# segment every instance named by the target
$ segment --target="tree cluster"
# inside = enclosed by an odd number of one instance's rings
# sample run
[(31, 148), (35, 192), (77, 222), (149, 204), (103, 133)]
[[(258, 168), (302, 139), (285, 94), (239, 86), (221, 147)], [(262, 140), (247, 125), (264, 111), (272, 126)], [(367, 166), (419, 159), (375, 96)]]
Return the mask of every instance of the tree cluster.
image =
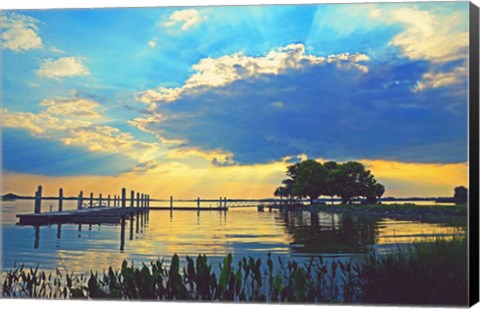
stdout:
[(278, 187), (273, 194), (276, 196), (292, 199), (298, 197), (302, 198), (309, 197), (312, 202), (322, 195), (331, 197), (333, 204), (333, 199), (336, 195), (342, 199), (342, 203), (346, 204), (351, 203), (352, 199), (360, 197), (364, 197), (369, 204), (374, 204), (385, 193), (385, 187), (376, 181), (373, 174), (360, 163), (352, 161), (344, 163), (338, 163), (334, 161), (329, 161), (322, 164), (314, 160), (307, 160), (288, 166), (286, 174), (288, 178), (282, 181), (283, 186)]
[(468, 189), (465, 187), (463, 186), (459, 186), (454, 188), (454, 200), (456, 204), (463, 204), (467, 203), (468, 199)]

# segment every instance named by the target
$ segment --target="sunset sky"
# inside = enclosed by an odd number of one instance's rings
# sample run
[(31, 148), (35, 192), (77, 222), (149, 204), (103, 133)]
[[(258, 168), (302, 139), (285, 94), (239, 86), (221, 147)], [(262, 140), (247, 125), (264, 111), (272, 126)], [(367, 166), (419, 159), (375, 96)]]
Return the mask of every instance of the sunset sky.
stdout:
[(8, 11), (2, 12), (2, 124), (3, 191), (32, 195), (37, 185), (42, 183), (46, 194), (55, 194), (61, 185), (67, 195), (77, 195), (79, 190), (116, 194), (122, 186), (163, 199), (171, 195), (181, 198), (210, 197), (270, 197), (285, 175), (286, 166), (305, 158), (342, 161), (355, 160), (364, 163), (387, 189), (385, 196), (452, 196), (454, 186), (467, 185), (468, 45), (468, 2), (429, 3), (269, 6), (120, 9), (40, 10)]

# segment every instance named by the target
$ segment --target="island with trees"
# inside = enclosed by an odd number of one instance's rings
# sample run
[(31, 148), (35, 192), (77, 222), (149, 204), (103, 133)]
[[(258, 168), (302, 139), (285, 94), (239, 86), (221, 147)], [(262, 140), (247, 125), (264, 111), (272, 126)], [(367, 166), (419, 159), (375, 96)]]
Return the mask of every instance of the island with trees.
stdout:
[[(432, 203), (428, 206), (419, 206), (413, 203), (383, 204), (381, 199), (386, 190), (385, 186), (376, 180), (373, 173), (360, 162), (352, 161), (341, 163), (333, 161), (321, 162), (309, 159), (288, 166), (286, 173), (287, 178), (282, 180), (282, 184), (274, 192), (274, 196), (280, 197), (280, 204), (286, 205), (289, 209), (304, 207), (303, 200), (308, 197), (310, 207), (319, 207), (326, 211), (339, 212), (360, 212), (397, 218), (424, 219), (432, 216), (436, 218), (465, 217), (467, 212), (468, 189), (462, 186), (455, 187), (453, 197), (434, 199), (439, 202), (455, 202), (455, 207)], [(320, 199), (321, 196), (329, 197), (330, 203), (325, 203), (325, 199)], [(354, 205), (362, 205), (357, 207)]]

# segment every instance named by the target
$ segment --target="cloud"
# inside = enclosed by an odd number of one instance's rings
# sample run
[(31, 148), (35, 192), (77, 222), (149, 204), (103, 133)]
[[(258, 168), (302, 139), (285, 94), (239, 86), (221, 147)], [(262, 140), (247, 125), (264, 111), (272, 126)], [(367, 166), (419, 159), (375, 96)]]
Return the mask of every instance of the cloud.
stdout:
[(231, 166), (239, 164), (234, 160), (232, 153), (220, 150), (204, 150), (197, 147), (177, 147), (166, 153), (165, 158), (177, 160), (181, 162), (191, 162), (196, 160), (199, 163), (204, 163), (201, 165), (211, 165), (219, 167), (224, 166)]
[(185, 31), (185, 30), (198, 24), (201, 22), (202, 18), (197, 10), (191, 9), (187, 9), (183, 10), (178, 10), (172, 13), (169, 18), (167, 22), (164, 22), (165, 26), (170, 27), (178, 25), (180, 25), (181, 29)]
[(3, 127), (17, 128), (26, 130), (35, 136), (42, 136), (51, 137), (51, 133), (54, 131), (64, 131), (89, 125), (89, 122), (85, 121), (68, 119), (63, 120), (52, 115), (46, 112), (41, 112), (37, 114), (29, 112), (20, 112), (10, 111), (6, 109), (2, 109), (3, 123)]
[[(432, 66), (429, 72), (425, 73), (412, 90), (415, 92), (419, 92), (429, 89), (448, 86), (464, 82), (467, 76), (469, 36), (468, 29), (468, 16), (463, 16), (462, 13), (450, 13), (447, 15), (440, 15), (441, 11), (423, 10), (413, 7), (404, 7), (387, 12), (386, 17), (390, 22), (400, 23), (405, 27), (403, 31), (394, 36), (389, 43), (392, 46), (399, 47), (404, 57), (414, 60), (425, 60), (430, 62)], [(446, 71), (441, 69), (443, 65), (450, 62), (457, 62), (457, 66)]]
[(34, 49), (42, 48), (42, 40), (38, 33), (39, 30), (37, 25), (39, 21), (31, 17), (25, 15), (14, 13), (1, 13), (0, 17), (2, 33), (0, 37), (1, 39), (3, 48), (11, 50), (15, 52), (26, 51)]
[[(164, 138), (183, 140), (182, 148), (194, 147), (206, 152), (218, 149), (232, 154), (239, 165), (269, 162), (283, 157), (305, 154), (311, 157), (320, 157), (342, 160), (365, 158), (374, 159), (385, 158), (407, 162), (447, 163), (464, 162), (466, 158), (467, 133), (464, 125), (467, 111), (467, 95), (458, 95), (457, 90), (446, 86), (431, 88), (428, 92), (416, 93), (411, 91), (430, 69), (429, 63), (425, 61), (388, 62), (370, 63), (368, 75), (356, 69), (346, 70), (337, 66), (336, 62), (310, 66), (276, 75), (263, 75), (234, 81), (224, 86), (205, 89), (201, 93), (185, 94), (173, 104), (160, 104), (155, 112), (166, 116), (159, 121), (142, 121), (143, 130), (160, 133)], [(282, 102), (283, 108), (272, 106), (272, 102)], [(459, 84), (458, 89), (466, 89), (464, 84)], [(215, 156), (217, 160), (225, 156)]]
[(272, 102), (271, 105), (272, 107), (277, 108), (282, 108), (286, 105), (283, 102), (279, 101), (274, 101), (276, 102)]
[(466, 66), (459, 66), (454, 68), (449, 71), (436, 71), (432, 70), (422, 75), (422, 81), (419, 81), (413, 90), (416, 92), (422, 91), (429, 88), (435, 88), (448, 86), (462, 84), (466, 83), (468, 76), (468, 70)]
[(185, 82), (183, 86), (174, 88), (160, 87), (156, 89), (150, 89), (138, 94), (137, 98), (139, 101), (150, 105), (150, 110), (155, 109), (156, 103), (161, 102), (169, 103), (177, 100), (182, 96), (194, 93), (200, 93), (209, 88), (223, 87), (236, 81), (263, 76), (284, 74), (289, 70), (300, 70), (312, 66), (323, 66), (329, 64), (335, 64), (338, 68), (346, 70), (357, 70), (364, 73), (368, 72), (368, 68), (364, 63), (370, 60), (368, 56), (360, 53), (352, 54), (346, 53), (325, 57), (306, 54), (304, 44), (291, 44), (271, 51), (265, 56), (261, 56), (257, 57), (247, 56), (240, 52), (216, 58), (206, 58), (202, 59), (196, 64), (192, 66), (193, 73)]
[(2, 109), (3, 121), (3, 126), (7, 128), (13, 128), (23, 130), (38, 138), (44, 138), (57, 141), (61, 141), (64, 145), (79, 147), (86, 149), (93, 152), (107, 153), (124, 155), (140, 162), (152, 160), (163, 153), (166, 149), (162, 144), (154, 142), (144, 142), (137, 139), (131, 134), (123, 132), (117, 128), (111, 126), (94, 123), (86, 119), (87, 117), (97, 119), (101, 116), (96, 110), (98, 103), (90, 100), (75, 98), (70, 99), (62, 98), (64, 99), (46, 100), (39, 103), (40, 106), (46, 107), (46, 109), (38, 113), (10, 111), (6, 109)]
[(149, 41), (148, 42), (148, 46), (151, 48), (155, 48), (157, 44), (156, 40), (151, 40)]
[(55, 115), (74, 116), (78, 117), (93, 118), (99, 118), (102, 116), (97, 111), (98, 106), (99, 108), (99, 103), (92, 100), (80, 98), (60, 98), (56, 99), (49, 99), (41, 101), (38, 105), (47, 107), (46, 112)]
[(391, 14), (394, 20), (405, 25), (405, 30), (398, 34), (391, 40), (390, 44), (401, 48), (404, 55), (411, 59), (426, 59), (435, 62), (442, 62), (454, 60), (467, 57), (467, 49), (469, 40), (468, 33), (468, 29), (462, 30), (457, 30), (457, 26), (466, 23), (458, 13), (447, 16), (440, 16), (436, 15), (430, 11), (425, 11), (414, 8), (405, 7), (393, 11)]
[(35, 73), (38, 75), (50, 78), (59, 78), (90, 75), (90, 73), (87, 67), (83, 63), (83, 58), (77, 57), (63, 57), (56, 60), (48, 59), (44, 60), (41, 65), (40, 69)]
[(127, 121), (127, 123), (136, 128), (144, 132), (152, 134), (156, 136), (163, 144), (178, 145), (185, 143), (185, 141), (180, 140), (168, 139), (164, 138), (160, 132), (153, 130), (149, 129), (150, 126), (155, 125), (159, 123), (166, 118), (165, 116), (157, 113), (154, 113), (146, 118), (138, 117), (132, 120)]

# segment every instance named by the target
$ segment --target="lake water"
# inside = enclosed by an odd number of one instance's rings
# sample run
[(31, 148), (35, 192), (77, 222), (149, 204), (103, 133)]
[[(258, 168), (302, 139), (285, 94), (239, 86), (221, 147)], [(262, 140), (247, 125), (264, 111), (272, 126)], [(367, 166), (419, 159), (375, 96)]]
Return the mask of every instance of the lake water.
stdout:
[[(58, 268), (81, 273), (87, 273), (91, 270), (102, 271), (110, 266), (119, 267), (124, 259), (138, 263), (164, 258), (167, 263), (173, 254), (177, 253), (182, 259), (186, 256), (195, 256), (200, 253), (208, 256), (210, 261), (219, 261), (230, 252), (237, 259), (246, 256), (265, 258), (268, 253), (288, 259), (304, 260), (312, 256), (322, 256), (328, 258), (345, 258), (362, 256), (372, 250), (387, 250), (395, 245), (433, 238), (439, 235), (450, 237), (454, 235), (464, 233), (464, 229), (452, 223), (431, 223), (397, 220), (367, 216), (333, 214), (322, 212), (298, 211), (285, 212), (273, 211), (257, 212), (256, 208), (231, 209), (227, 212), (211, 211), (173, 211), (150, 211), (148, 218), (137, 217), (131, 224), (129, 219), (124, 225), (125, 237), (122, 242), (121, 225), (83, 225), (73, 224), (53, 225), (37, 227), (16, 225), (16, 214), (33, 212), (33, 202), (29, 200), (8, 201), (1, 204), (2, 242), (2, 268), (11, 269), (15, 262), (47, 270), (53, 270)], [(42, 211), (49, 211), (49, 205), (56, 207), (56, 201), (43, 201)], [(74, 209), (77, 203), (73, 201), (65, 201), (64, 209)]]

